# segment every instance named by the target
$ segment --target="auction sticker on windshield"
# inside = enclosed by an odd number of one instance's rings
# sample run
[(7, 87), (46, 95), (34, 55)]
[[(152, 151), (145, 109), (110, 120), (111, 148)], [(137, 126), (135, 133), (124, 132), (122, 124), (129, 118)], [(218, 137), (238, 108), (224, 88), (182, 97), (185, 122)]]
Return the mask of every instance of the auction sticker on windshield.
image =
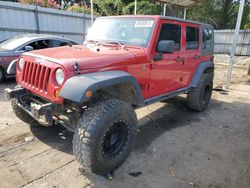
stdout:
[(154, 22), (155, 21), (150, 20), (152, 21), (136, 21), (135, 23), (135, 27), (152, 27)]

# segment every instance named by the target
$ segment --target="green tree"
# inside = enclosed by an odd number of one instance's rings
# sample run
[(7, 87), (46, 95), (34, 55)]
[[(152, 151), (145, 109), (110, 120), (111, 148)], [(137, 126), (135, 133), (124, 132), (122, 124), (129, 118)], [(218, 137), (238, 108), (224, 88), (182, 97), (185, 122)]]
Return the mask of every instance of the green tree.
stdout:
[(125, 4), (121, 1), (123, 0), (93, 0), (96, 11), (99, 12), (100, 15), (105, 16), (114, 15), (118, 15), (122, 14), (122, 9), (124, 5)]
[(244, 29), (250, 29), (250, 14), (248, 15), (249, 17), (248, 18), (248, 22), (245, 24)]
[[(202, 0), (200, 3), (194, 6), (189, 10), (188, 14), (188, 18), (191, 19), (209, 23), (215, 26), (215, 28), (220, 29), (232, 29), (234, 28), (236, 23), (239, 6), (240, 1), (238, 0), (212, 0), (208, 1), (206, 0)], [(242, 21), (242, 25), (245, 22), (247, 15), (246, 13), (249, 12), (249, 1), (247, 1), (245, 5), (243, 18)]]
[[(91, 14), (91, 12), (90, 8), (84, 5), (82, 6), (76, 5), (74, 5), (69, 7), (68, 6), (67, 11), (77, 12), (80, 13)], [(96, 15), (98, 15), (98, 13), (96, 12), (93, 13)]]
[[(137, 6), (137, 14), (140, 15), (157, 15), (161, 14), (161, 7), (159, 5), (152, 3), (148, 1), (138, 1)], [(126, 6), (123, 9), (123, 14), (134, 14), (134, 10), (135, 4), (136, 3), (132, 2), (130, 3)]]

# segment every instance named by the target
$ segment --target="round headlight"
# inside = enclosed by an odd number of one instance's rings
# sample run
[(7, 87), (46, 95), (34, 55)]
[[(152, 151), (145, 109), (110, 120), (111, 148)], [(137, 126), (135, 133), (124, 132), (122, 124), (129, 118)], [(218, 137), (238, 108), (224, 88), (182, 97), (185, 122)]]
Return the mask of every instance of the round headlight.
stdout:
[(59, 69), (56, 70), (56, 80), (59, 85), (61, 85), (63, 83), (64, 79), (64, 74), (63, 70), (59, 68)]
[(20, 58), (18, 63), (20, 71), (21, 70), (22, 70), (24, 66), (25, 62), (26, 61), (22, 58)]

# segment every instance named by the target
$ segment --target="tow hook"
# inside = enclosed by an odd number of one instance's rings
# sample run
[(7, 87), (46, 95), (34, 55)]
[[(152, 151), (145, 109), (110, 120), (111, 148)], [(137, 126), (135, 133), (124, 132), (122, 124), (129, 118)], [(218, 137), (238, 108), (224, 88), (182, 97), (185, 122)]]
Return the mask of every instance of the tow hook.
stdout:
[(45, 104), (41, 105), (35, 103), (31, 103), (31, 112), (30, 112), (33, 118), (34, 118), (41, 124), (45, 126), (49, 126), (53, 125), (53, 116), (52, 118), (53, 105), (50, 103)]

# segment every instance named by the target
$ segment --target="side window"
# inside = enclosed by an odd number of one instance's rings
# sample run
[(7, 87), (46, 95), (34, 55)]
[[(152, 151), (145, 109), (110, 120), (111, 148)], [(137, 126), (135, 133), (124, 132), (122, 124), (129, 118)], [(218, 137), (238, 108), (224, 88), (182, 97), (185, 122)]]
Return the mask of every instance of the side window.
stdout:
[(49, 48), (50, 47), (49, 44), (49, 40), (38, 40), (40, 41), (36, 41), (29, 44), (28, 45), (33, 47), (34, 50), (44, 49), (45, 48)]
[(52, 46), (56, 47), (69, 45), (70, 44), (64, 41), (57, 40), (53, 40), (54, 45)]
[(186, 29), (186, 49), (189, 50), (194, 50), (199, 48), (199, 28), (191, 27), (188, 26)]
[(212, 30), (207, 28), (205, 28), (203, 29), (202, 40), (202, 49), (211, 49), (212, 47), (213, 42), (212, 39)]
[(181, 33), (181, 27), (180, 25), (172, 24), (162, 24), (162, 26), (158, 42), (162, 40), (173, 40), (175, 43), (175, 51), (179, 51), (180, 49)]

